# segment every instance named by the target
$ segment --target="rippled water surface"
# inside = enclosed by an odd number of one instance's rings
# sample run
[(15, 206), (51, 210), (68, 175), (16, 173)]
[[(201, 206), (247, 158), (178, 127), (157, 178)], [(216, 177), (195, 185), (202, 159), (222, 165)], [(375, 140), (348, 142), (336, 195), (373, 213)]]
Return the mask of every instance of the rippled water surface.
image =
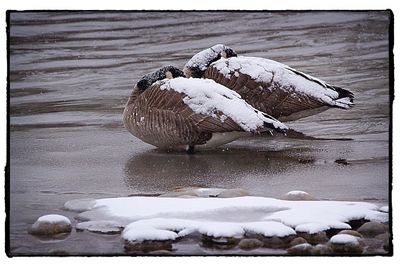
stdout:
[[(75, 214), (62, 209), (63, 204), (70, 199), (112, 197), (139, 194), (155, 194), (170, 191), (178, 187), (196, 186), (247, 189), (251, 194), (278, 198), (292, 190), (303, 190), (323, 199), (367, 201), (384, 204), (388, 202), (390, 100), (389, 77), (389, 14), (385, 12), (162, 12), (50, 12), (15, 12), (10, 15), (9, 33), (10, 77), (10, 245), (12, 255), (32, 254), (124, 254), (123, 245), (118, 235), (108, 236), (74, 232), (62, 241), (43, 241), (29, 235), (26, 230), (41, 214), (60, 213), (72, 218)], [(213, 151), (206, 151), (191, 155), (161, 152), (135, 138), (124, 129), (122, 122), (123, 107), (135, 81), (143, 75), (169, 64), (182, 68), (186, 61), (195, 53), (216, 43), (223, 43), (232, 47), (240, 54), (274, 59), (354, 92), (356, 107), (347, 111), (335, 109), (287, 124), (292, 128), (309, 136), (334, 140), (312, 140), (300, 137), (258, 137), (237, 141)], [(222, 254), (190, 244), (178, 249), (180, 254)], [(257, 254), (274, 254), (272, 250), (265, 249)]]

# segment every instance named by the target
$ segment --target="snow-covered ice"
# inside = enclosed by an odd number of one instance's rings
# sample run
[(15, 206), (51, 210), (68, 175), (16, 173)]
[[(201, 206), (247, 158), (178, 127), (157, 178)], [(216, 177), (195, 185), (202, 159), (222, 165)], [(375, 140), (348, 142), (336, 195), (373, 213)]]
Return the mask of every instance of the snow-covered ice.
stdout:
[[(331, 201), (289, 201), (270, 198), (250, 196), (232, 198), (194, 198), (148, 197), (127, 197), (100, 199), (93, 201), (87, 201), (87, 211), (79, 214), (79, 218), (93, 221), (110, 220), (118, 222), (118, 225), (126, 226), (122, 236), (127, 240), (173, 240), (178, 237), (187, 235), (196, 231), (202, 234), (215, 237), (240, 237), (246, 233), (254, 233), (266, 236), (276, 236), (281, 237), (295, 234), (299, 232), (315, 233), (333, 228), (344, 229), (350, 229), (349, 220), (363, 219), (381, 222), (387, 221), (389, 214), (379, 211), (379, 207), (371, 203), (359, 202)], [(71, 202), (65, 204), (66, 208), (74, 210), (74, 204), (82, 208), (84, 204)]]
[(264, 122), (272, 124), (276, 128), (286, 130), (288, 127), (272, 117), (267, 117), (261, 112), (255, 109), (244, 100), (243, 100), (239, 94), (212, 80), (208, 79), (186, 78), (179, 77), (173, 79), (160, 81), (161, 85), (160, 89), (171, 89), (186, 95), (183, 99), (184, 103), (188, 105), (194, 112), (211, 116), (215, 116), (218, 111), (224, 114), (220, 117), (223, 119), (223, 115), (230, 117), (233, 120), (245, 131), (255, 131), (264, 126)]
[(310, 234), (314, 234), (322, 231), (329, 230), (330, 228), (329, 226), (323, 223), (304, 223), (306, 224), (301, 224), (296, 226), (295, 231), (298, 232), (305, 232)]
[(389, 212), (389, 207), (387, 206), (382, 206), (379, 210), (383, 212)]

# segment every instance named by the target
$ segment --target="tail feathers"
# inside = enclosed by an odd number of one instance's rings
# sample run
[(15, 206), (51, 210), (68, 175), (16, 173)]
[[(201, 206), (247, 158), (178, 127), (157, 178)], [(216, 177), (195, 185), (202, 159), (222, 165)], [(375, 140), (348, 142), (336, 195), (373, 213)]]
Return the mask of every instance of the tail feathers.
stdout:
[(288, 127), (284, 124), (278, 120), (271, 116), (258, 110), (254, 110), (256, 111), (258, 116), (263, 122), (264, 128), (272, 129), (273, 130), (282, 133), (286, 133), (288, 129)]
[(334, 86), (330, 87), (338, 93), (338, 98), (334, 100), (335, 106), (346, 109), (350, 108), (353, 106), (354, 106), (353, 100), (354, 98), (354, 94), (351, 92), (345, 89), (338, 87)]

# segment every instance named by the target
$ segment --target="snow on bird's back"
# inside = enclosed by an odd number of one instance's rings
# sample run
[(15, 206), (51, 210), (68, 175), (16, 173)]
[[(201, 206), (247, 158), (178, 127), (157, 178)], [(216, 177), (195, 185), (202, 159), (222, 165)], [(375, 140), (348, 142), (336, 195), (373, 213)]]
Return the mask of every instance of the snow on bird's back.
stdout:
[(268, 122), (273, 123), (274, 127), (284, 129), (288, 129), (285, 125), (276, 120), (270, 119), (258, 114), (254, 108), (248, 104), (234, 91), (209, 79), (185, 78), (180, 77), (164, 81), (160, 88), (162, 89), (171, 89), (186, 95), (183, 100), (185, 104), (189, 106), (196, 113), (208, 115), (213, 115), (218, 111), (231, 118), (246, 131), (254, 131), (263, 126), (264, 122)]
[(237, 56), (239, 57), (233, 57), (226, 59), (223, 58), (210, 65), (215, 67), (227, 78), (231, 78), (231, 73), (238, 72), (249, 75), (252, 79), (258, 82), (267, 83), (274, 82), (279, 83), (282, 89), (293, 90), (293, 89), (297, 92), (313, 96), (325, 101), (331, 102), (332, 98), (336, 98), (339, 94), (337, 92), (331, 89), (327, 89), (327, 85), (326, 82), (314, 77), (296, 70), (284, 64), (272, 60), (255, 57)]

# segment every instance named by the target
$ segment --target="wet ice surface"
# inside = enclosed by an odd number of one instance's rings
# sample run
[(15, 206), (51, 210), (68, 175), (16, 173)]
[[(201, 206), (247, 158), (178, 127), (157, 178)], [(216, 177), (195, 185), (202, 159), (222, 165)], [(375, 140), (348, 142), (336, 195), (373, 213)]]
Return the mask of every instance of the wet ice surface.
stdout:
[[(75, 214), (61, 209), (64, 203), (71, 199), (116, 197), (140, 194), (157, 194), (170, 191), (178, 187), (197, 186), (224, 188), (242, 188), (254, 195), (280, 198), (291, 190), (303, 190), (322, 199), (333, 200), (368, 201), (383, 205), (387, 205), (389, 162), (389, 103), (388, 18), (386, 14), (377, 12), (363, 13), (320, 12), (310, 13), (95, 13), (15, 13), (11, 15), (10, 42), (10, 173), (10, 245), (12, 254), (50, 254), (61, 251), (71, 254), (124, 254), (119, 235), (105, 235), (74, 231), (66, 238), (53, 243), (41, 241), (27, 233), (27, 228), (40, 216), (46, 214), (61, 214), (73, 219)], [(133, 137), (122, 126), (122, 113), (125, 102), (134, 83), (138, 78), (170, 63), (181, 68), (195, 52), (221, 42), (248, 56), (258, 56), (276, 60), (333, 84), (354, 91), (356, 107), (348, 111), (332, 109), (318, 115), (290, 123), (289, 126), (310, 136), (329, 138), (351, 138), (351, 141), (298, 139), (279, 137), (260, 137), (240, 140), (213, 151), (206, 151), (190, 156), (180, 153), (167, 153), (161, 152)], [(221, 251), (206, 249), (188, 242), (179, 249), (182, 254), (225, 254)], [(233, 251), (239, 254), (281, 254), (279, 250), (259, 249), (251, 252)]]

